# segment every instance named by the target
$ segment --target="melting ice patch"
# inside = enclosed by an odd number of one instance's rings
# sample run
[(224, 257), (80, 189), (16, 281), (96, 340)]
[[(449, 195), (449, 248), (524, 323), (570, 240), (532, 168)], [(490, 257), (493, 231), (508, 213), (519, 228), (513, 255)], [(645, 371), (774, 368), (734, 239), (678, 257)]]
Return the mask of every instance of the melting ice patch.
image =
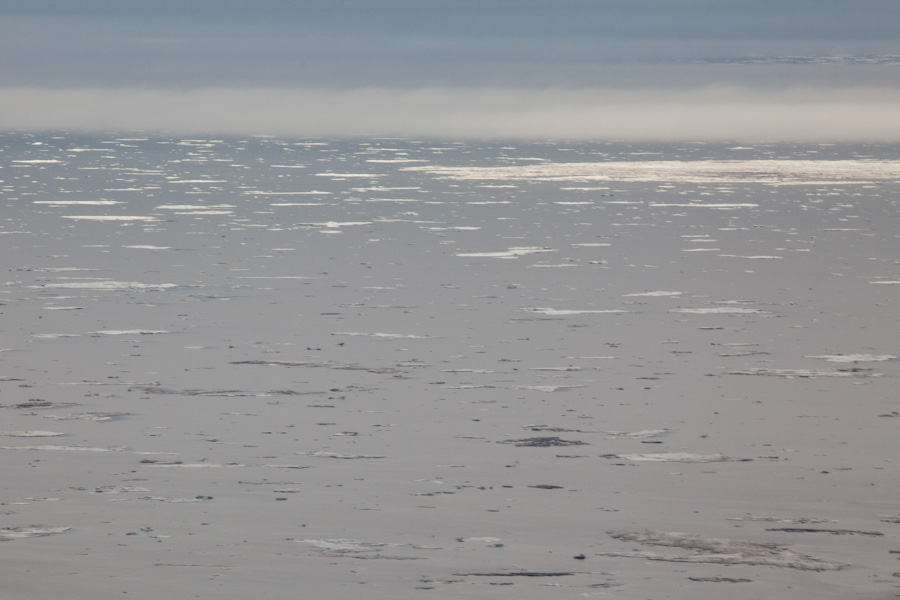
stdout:
[(134, 282), (112, 281), (104, 280), (102, 281), (57, 282), (53, 282), (29, 286), (28, 287), (32, 289), (60, 288), (65, 289), (80, 289), (98, 291), (159, 291), (177, 287), (177, 284), (168, 283), (156, 284), (149, 284), (138, 282)]
[(34, 204), (61, 206), (66, 205), (94, 205), (101, 206), (122, 204), (124, 202), (109, 200), (49, 200), (45, 201), (39, 200), (34, 202)]
[(730, 565), (744, 564), (749, 565), (761, 565), (810, 571), (839, 570), (849, 566), (843, 563), (832, 562), (793, 551), (780, 544), (769, 542), (754, 542), (706, 537), (692, 534), (645, 530), (643, 531), (613, 531), (607, 532), (611, 537), (626, 542), (677, 548), (689, 551), (685, 554), (661, 554), (646, 552), (603, 552), (602, 556), (639, 558), (645, 560), (691, 563), (708, 563)]
[(385, 333), (343, 332), (333, 332), (332, 335), (354, 336), (363, 337), (370, 337), (384, 339), (434, 339), (428, 336), (409, 334)]
[(505, 251), (476, 253), (456, 253), (456, 256), (461, 257), (496, 258), (506, 259), (517, 258), (520, 256), (537, 253), (555, 252), (558, 250), (541, 247), (512, 247)]
[(551, 316), (561, 316), (587, 314), (608, 314), (631, 313), (631, 310), (617, 309), (605, 309), (601, 310), (587, 309), (560, 309), (535, 307), (533, 308), (522, 308), (523, 311), (541, 314)]
[(51, 527), (36, 525), (38, 526), (0, 528), (0, 541), (8, 541), (12, 540), (47, 536), (57, 534), (61, 534), (72, 529), (69, 527)]
[(125, 446), (99, 447), (93, 447), (73, 445), (72, 446), (56, 445), (31, 445), (29, 446), (0, 446), (0, 450), (23, 450), (46, 451), (65, 451), (88, 452), (107, 452), (124, 450)]
[(300, 226), (307, 227), (320, 227), (333, 229), (348, 226), (354, 226), (371, 225), (372, 221), (362, 222), (347, 222), (327, 221), (329, 222), (311, 223), (301, 223)]
[(58, 432), (35, 430), (30, 430), (26, 431), (8, 431), (0, 432), (0, 435), (10, 437), (56, 437), (65, 435), (64, 433)]
[(720, 254), (719, 257), (739, 258), (743, 259), (754, 260), (774, 260), (781, 259), (784, 257), (773, 255), (738, 255)]
[(226, 209), (235, 208), (235, 205), (220, 204), (222, 205), (160, 205), (155, 208), (162, 210), (198, 210), (221, 209)]
[(804, 358), (808, 358), (825, 360), (829, 362), (845, 363), (858, 362), (878, 362), (892, 360), (896, 360), (898, 357), (891, 355), (854, 354), (838, 354), (836, 355), (822, 355), (804, 356)]
[(853, 367), (844, 369), (796, 369), (774, 368), (756, 368), (732, 371), (725, 373), (729, 375), (750, 375), (767, 376), (787, 378), (805, 378), (814, 379), (820, 377), (851, 378), (858, 378), (881, 377), (880, 373), (872, 373), (870, 369), (865, 369)]
[(659, 462), (698, 463), (723, 462), (743, 462), (751, 460), (749, 459), (731, 457), (721, 454), (712, 454), (708, 455), (687, 453), (647, 453), (645, 454), (615, 454), (607, 456), (609, 458), (615, 458), (636, 461)]
[(422, 171), (450, 179), (465, 180), (526, 180), (549, 181), (626, 181), (639, 182), (662, 181), (699, 183), (714, 182), (789, 184), (866, 183), (873, 181), (900, 179), (900, 161), (896, 160), (703, 160), (699, 161), (666, 161), (555, 163), (500, 167), (440, 167), (434, 166), (408, 167), (403, 170)]
[(115, 336), (122, 335), (142, 335), (163, 334), (170, 333), (169, 331), (163, 330), (130, 329), (132, 330), (101, 330), (89, 332), (90, 334)]
[(758, 207), (758, 204), (752, 203), (710, 203), (692, 202), (690, 203), (651, 203), (649, 207), (678, 207), (703, 208), (723, 210), (727, 210), (739, 208), (753, 208)]
[(734, 314), (770, 314), (770, 311), (767, 311), (759, 309), (735, 307), (715, 307), (713, 308), (683, 308), (673, 309), (669, 312), (688, 314), (723, 314), (727, 315)]
[(126, 222), (131, 221), (154, 222), (160, 221), (159, 217), (147, 216), (136, 216), (114, 215), (67, 215), (62, 217), (67, 219), (78, 220), (111, 221), (121, 221)]
[(368, 542), (350, 539), (305, 539), (303, 540), (294, 540), (298, 543), (309, 545), (325, 556), (334, 557), (341, 557), (345, 556), (360, 559), (378, 559), (411, 560), (419, 559), (425, 557), (404, 556), (382, 554), (385, 550), (406, 549), (423, 550), (440, 549), (406, 544), (375, 542)]

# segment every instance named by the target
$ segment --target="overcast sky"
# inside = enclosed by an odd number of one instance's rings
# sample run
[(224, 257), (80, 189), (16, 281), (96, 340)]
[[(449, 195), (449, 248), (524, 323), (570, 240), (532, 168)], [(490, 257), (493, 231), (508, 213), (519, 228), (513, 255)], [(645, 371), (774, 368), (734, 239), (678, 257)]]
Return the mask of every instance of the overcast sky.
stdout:
[(282, 135), (381, 135), (570, 138), (868, 140), (900, 140), (900, 0), (252, 0), (0, 0), (0, 128), (114, 129)]

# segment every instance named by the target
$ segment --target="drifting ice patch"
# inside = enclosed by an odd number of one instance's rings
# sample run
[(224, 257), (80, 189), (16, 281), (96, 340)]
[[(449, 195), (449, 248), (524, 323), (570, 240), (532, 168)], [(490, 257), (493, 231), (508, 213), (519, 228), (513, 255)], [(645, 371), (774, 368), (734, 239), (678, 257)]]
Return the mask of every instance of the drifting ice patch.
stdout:
[(450, 179), (465, 180), (594, 181), (624, 181), (643, 182), (660, 181), (702, 183), (708, 182), (765, 183), (777, 185), (843, 183), (868, 183), (873, 180), (894, 179), (900, 177), (900, 160), (700, 160), (696, 161), (638, 161), (554, 163), (501, 167), (446, 167), (432, 166), (408, 167), (402, 170), (425, 172)]
[(33, 445), (31, 446), (0, 446), (0, 450), (25, 450), (48, 451), (71, 451), (94, 452), (107, 452), (124, 450), (125, 446), (102, 447), (73, 446), (51, 445)]
[(521, 309), (527, 312), (531, 312), (551, 316), (579, 315), (582, 314), (605, 314), (630, 313), (634, 311), (619, 309), (606, 309), (602, 310), (582, 309), (560, 309), (535, 307), (536, 308), (527, 308)]
[(434, 339), (430, 336), (425, 336), (409, 334), (383, 333), (373, 333), (351, 332), (333, 332), (332, 335), (354, 336), (365, 337), (370, 337), (386, 339)]
[(635, 542), (639, 544), (680, 548), (691, 551), (686, 555), (664, 555), (642, 552), (602, 553), (601, 556), (629, 557), (672, 562), (761, 565), (814, 571), (831, 570), (839, 570), (848, 566), (848, 564), (832, 562), (792, 551), (778, 543), (762, 543), (737, 540), (710, 538), (693, 534), (645, 530), (640, 532), (626, 531), (611, 531), (607, 533), (612, 537), (625, 542)]
[(607, 458), (613, 458), (636, 461), (659, 462), (700, 463), (723, 462), (746, 462), (752, 459), (747, 459), (731, 457), (721, 454), (716, 454), (706, 455), (686, 453), (649, 453), (647, 454), (615, 454), (604, 456)]
[(88, 332), (91, 334), (96, 334), (113, 336), (124, 335), (140, 335), (163, 334), (170, 333), (169, 331), (163, 330), (151, 330), (135, 329), (133, 330), (103, 330)]
[(844, 363), (857, 362), (877, 362), (891, 360), (896, 360), (898, 357), (890, 355), (855, 354), (854, 354), (840, 354), (836, 355), (803, 356), (804, 358), (821, 359), (830, 362)]
[(0, 541), (9, 541), (19, 539), (41, 537), (64, 533), (72, 528), (68, 527), (27, 526), (29, 527), (18, 527), (4, 528), (0, 529)]
[(159, 217), (147, 216), (131, 216), (109, 215), (100, 215), (96, 216), (86, 215), (66, 215), (61, 218), (76, 220), (112, 221), (132, 221), (155, 222), (160, 221)]
[(770, 314), (770, 311), (766, 311), (758, 309), (749, 308), (727, 307), (716, 307), (714, 308), (683, 308), (673, 309), (669, 312), (688, 314)]
[(34, 430), (27, 431), (8, 431), (0, 432), (0, 435), (11, 437), (53, 437), (66, 435), (64, 433), (58, 432)]
[(476, 253), (456, 253), (455, 255), (459, 257), (486, 258), (513, 259), (525, 255), (537, 253), (555, 252), (558, 250), (542, 247), (512, 247), (505, 251)]
[(81, 282), (68, 282), (48, 283), (37, 285), (27, 286), (32, 289), (46, 289), (50, 288), (71, 289), (79, 289), (99, 291), (159, 291), (177, 287), (177, 284), (170, 283), (156, 284), (147, 284), (139, 282), (103, 281), (83, 281)]

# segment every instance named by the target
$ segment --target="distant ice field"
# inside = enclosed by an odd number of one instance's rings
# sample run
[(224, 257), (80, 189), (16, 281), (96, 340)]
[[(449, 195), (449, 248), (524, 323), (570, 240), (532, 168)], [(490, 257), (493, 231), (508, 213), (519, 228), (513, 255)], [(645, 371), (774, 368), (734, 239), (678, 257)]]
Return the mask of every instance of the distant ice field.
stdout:
[(280, 598), (300, 580), (310, 597), (350, 598), (376, 585), (381, 597), (415, 600), (426, 594), (499, 599), (590, 596), (659, 597), (681, 588), (685, 598), (883, 599), (897, 590), (897, 383), (900, 371), (900, 150), (888, 145), (436, 141), (398, 138), (313, 139), (177, 137), (113, 131), (103, 135), (19, 131), (0, 136), (0, 407), (4, 487), (0, 558), (10, 567), (4, 586), (42, 598), (102, 596), (107, 590), (137, 598), (187, 597)]

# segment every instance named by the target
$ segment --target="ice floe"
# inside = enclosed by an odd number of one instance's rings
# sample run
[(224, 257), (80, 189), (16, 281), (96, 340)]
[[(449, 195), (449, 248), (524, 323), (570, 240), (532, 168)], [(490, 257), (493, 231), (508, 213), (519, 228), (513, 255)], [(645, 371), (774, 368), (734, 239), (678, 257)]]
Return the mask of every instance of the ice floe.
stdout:
[(37, 285), (27, 286), (33, 289), (44, 289), (48, 288), (69, 289), (80, 289), (98, 291), (160, 291), (178, 287), (178, 285), (173, 283), (151, 284), (139, 282), (117, 281), (82, 281), (80, 282), (48, 282)]
[(33, 538), (61, 534), (71, 530), (71, 527), (53, 527), (38, 525), (21, 527), (12, 527), (0, 528), (0, 541), (8, 541), (20, 539)]
[(665, 453), (625, 454), (617, 454), (605, 456), (608, 458), (613, 458), (643, 462), (668, 462), (691, 463), (730, 462), (744, 462), (752, 459), (730, 457), (722, 454), (699, 454), (680, 452), (663, 452)]
[(761, 315), (764, 314), (770, 314), (771, 311), (767, 311), (759, 309), (736, 307), (712, 307), (710, 308), (683, 308), (671, 309), (670, 312), (688, 314), (713, 314), (730, 315), (753, 314)]
[(123, 450), (127, 447), (122, 446), (102, 447), (95, 447), (75, 445), (32, 445), (28, 446), (0, 446), (0, 450), (14, 450), (37, 451), (64, 451), (87, 452), (110, 452)]
[(523, 311), (550, 316), (564, 316), (590, 314), (611, 314), (630, 313), (635, 311), (624, 309), (559, 309), (547, 307), (535, 307), (531, 308), (522, 308)]
[(603, 552), (602, 556), (632, 557), (650, 560), (691, 563), (711, 563), (729, 565), (739, 564), (769, 566), (813, 571), (836, 570), (847, 568), (848, 564), (830, 561), (789, 550), (785, 545), (771, 542), (753, 542), (738, 540), (711, 538), (694, 534), (648, 530), (642, 531), (614, 531), (608, 532), (610, 536), (621, 541), (637, 543), (645, 545), (679, 548), (687, 550), (688, 554), (673, 554), (665, 555), (642, 552)]
[(542, 247), (512, 247), (505, 251), (489, 252), (468, 252), (456, 253), (456, 256), (460, 257), (483, 258), (489, 258), (512, 259), (531, 254), (540, 253), (555, 252), (558, 250)]
[(859, 353), (861, 354), (847, 354), (825, 355), (815, 355), (803, 356), (806, 358), (820, 359), (829, 362), (846, 363), (869, 362), (879, 362), (899, 359), (897, 356), (889, 355), (876, 355)]
[(900, 178), (900, 160), (685, 160), (681, 161), (624, 161), (534, 164), (503, 167), (451, 167), (433, 166), (407, 167), (406, 170), (423, 172), (458, 180), (523, 180), (564, 182), (569, 181), (602, 181), (647, 182), (659, 181), (700, 183), (711, 182), (821, 185), (844, 183), (867, 183), (874, 180), (895, 180)]

